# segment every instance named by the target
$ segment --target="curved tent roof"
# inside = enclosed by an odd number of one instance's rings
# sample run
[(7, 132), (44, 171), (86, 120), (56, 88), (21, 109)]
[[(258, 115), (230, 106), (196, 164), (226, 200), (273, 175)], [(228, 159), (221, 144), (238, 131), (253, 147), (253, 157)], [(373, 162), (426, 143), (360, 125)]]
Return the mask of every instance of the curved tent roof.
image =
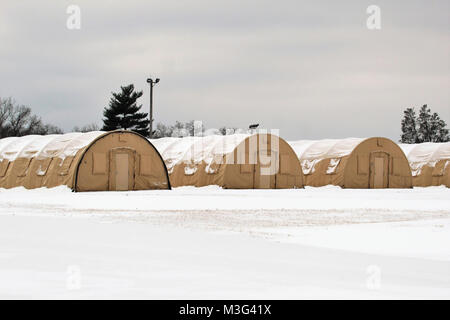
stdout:
[(340, 158), (348, 155), (362, 142), (367, 139), (361, 138), (348, 138), (344, 139), (335, 139), (313, 140), (308, 140), (290, 141), (288, 142), (291, 146), (301, 162), (303, 173), (306, 174), (313, 172), (315, 164), (322, 160)]
[(288, 142), (294, 150), (297, 155), (299, 159), (315, 159), (320, 158), (324, 159), (329, 158), (337, 158), (349, 155), (358, 144), (365, 140), (364, 138), (347, 138), (345, 139), (335, 139), (313, 140), (304, 140)]
[(446, 159), (450, 159), (450, 142), (442, 143), (438, 143), (426, 142), (428, 143), (412, 144), (400, 144), (400, 146), (403, 150), (411, 162), (420, 163), (428, 163)]
[(150, 139), (151, 143), (156, 147), (165, 161), (168, 171), (171, 171), (175, 165), (182, 163), (199, 163), (204, 162), (209, 165), (218, 156), (223, 156), (233, 151), (242, 141), (251, 136), (250, 134), (234, 134), (232, 135), (213, 135), (201, 137), (185, 137), (181, 138), (173, 137), (168, 137), (157, 139)]
[(11, 161), (13, 161), (18, 158), (32, 158), (43, 159), (51, 157), (57, 157), (63, 159), (69, 156), (74, 156), (81, 149), (87, 146), (97, 138), (107, 132), (97, 131), (82, 133), (70, 133), (59, 135), (60, 134), (42, 136), (40, 135), (32, 135), (20, 137), (13, 137), (0, 139), (0, 161), (4, 159)]

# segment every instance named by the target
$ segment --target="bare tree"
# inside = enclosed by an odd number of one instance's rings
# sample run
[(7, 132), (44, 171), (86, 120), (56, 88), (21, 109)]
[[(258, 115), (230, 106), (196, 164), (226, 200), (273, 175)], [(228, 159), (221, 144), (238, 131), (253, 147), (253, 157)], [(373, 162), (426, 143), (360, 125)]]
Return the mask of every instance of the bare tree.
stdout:
[(152, 138), (158, 138), (167, 137), (171, 137), (173, 133), (174, 127), (165, 125), (162, 123), (158, 123), (155, 131), (152, 135)]
[(0, 98), (0, 138), (6, 136), (7, 136), (8, 129), (9, 127), (8, 123), (13, 107), (13, 102), (11, 98), (4, 99)]
[[(20, 106), (14, 106), (10, 113), (9, 118), (8, 128), (10, 136), (21, 136), (27, 133), (26, 127), (28, 123), (31, 119), (30, 120), (31, 113), (31, 109), (22, 105)], [(35, 123), (31, 124), (35, 126)]]
[(176, 137), (193, 136), (195, 132), (199, 133), (200, 131), (204, 134), (218, 134), (227, 135), (232, 134), (236, 132), (237, 128), (229, 128), (224, 126), (216, 130), (206, 130), (203, 124), (201, 126), (196, 127), (196, 123), (192, 120), (188, 122), (184, 122), (176, 121), (174, 125), (166, 125), (162, 123), (158, 123), (155, 131), (152, 138), (172, 137)]
[(229, 135), (234, 134), (237, 130), (237, 128), (233, 127), (228, 127), (224, 126), (220, 128), (219, 129), (220, 134), (225, 135)]
[(75, 132), (87, 132), (96, 131), (100, 130), (100, 127), (95, 123), (90, 123), (92, 124), (88, 124), (81, 127), (75, 126), (72, 131)]
[(20, 136), (34, 134), (39, 134), (62, 133), (62, 130), (53, 125), (43, 123), (40, 117), (32, 114), (31, 108), (22, 105), (18, 105), (12, 98), (8, 98), (4, 99), (0, 98), (0, 138), (11, 136)]
[(63, 130), (58, 127), (54, 125), (49, 124), (45, 124), (42, 130), (43, 130), (41, 134), (62, 134), (64, 133)]

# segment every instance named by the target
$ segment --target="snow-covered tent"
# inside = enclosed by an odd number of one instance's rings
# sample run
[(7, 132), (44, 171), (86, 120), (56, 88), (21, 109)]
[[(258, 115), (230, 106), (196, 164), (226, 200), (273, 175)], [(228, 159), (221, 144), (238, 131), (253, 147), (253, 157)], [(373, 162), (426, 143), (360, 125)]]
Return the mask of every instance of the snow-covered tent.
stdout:
[(410, 169), (405, 155), (398, 145), (388, 138), (364, 138), (330, 139), (313, 141), (309, 140), (304, 140), (288, 142), (297, 154), (304, 174), (304, 184), (310, 186), (338, 185), (344, 188), (408, 188), (412, 186)]
[(254, 134), (213, 135), (209, 136), (176, 138), (170, 137), (150, 140), (160, 153), (166, 164), (172, 186), (195, 186), (218, 185), (224, 188), (239, 189), (266, 188), (294, 188), (303, 186), (301, 167), (293, 150), (283, 139), (271, 134), (258, 133)]
[(27, 188), (51, 187), (66, 185), (77, 191), (116, 190), (170, 189), (170, 184), (164, 162), (158, 152), (146, 138), (136, 133), (128, 131), (114, 131), (108, 132), (95, 131), (84, 133), (70, 133), (59, 135), (32, 135), (20, 137), (12, 137), (0, 139), (0, 188), (10, 188), (20, 186)]
[(413, 186), (431, 186), (444, 185), (450, 188), (450, 142), (442, 143), (430, 143), (412, 144), (400, 144), (400, 145), (407, 157), (412, 171), (412, 176)]

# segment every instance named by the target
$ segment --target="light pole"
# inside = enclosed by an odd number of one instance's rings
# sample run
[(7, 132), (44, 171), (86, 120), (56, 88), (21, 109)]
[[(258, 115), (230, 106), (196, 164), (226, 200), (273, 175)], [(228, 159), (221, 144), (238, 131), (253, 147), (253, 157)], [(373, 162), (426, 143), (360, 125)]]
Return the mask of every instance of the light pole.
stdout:
[(152, 131), (153, 125), (153, 86), (157, 84), (160, 80), (161, 79), (157, 78), (154, 80), (150, 78), (148, 78), (147, 80), (147, 84), (148, 82), (150, 86), (150, 107), (149, 118), (150, 122), (149, 127), (149, 138), (152, 138), (152, 134), (153, 130)]

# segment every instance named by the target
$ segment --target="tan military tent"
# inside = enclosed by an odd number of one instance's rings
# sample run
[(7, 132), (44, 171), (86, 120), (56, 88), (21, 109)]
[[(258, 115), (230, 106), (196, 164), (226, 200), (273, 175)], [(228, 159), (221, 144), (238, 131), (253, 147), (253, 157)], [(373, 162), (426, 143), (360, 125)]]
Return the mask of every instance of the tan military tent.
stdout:
[(61, 185), (66, 185), (77, 191), (118, 190), (171, 189), (165, 165), (158, 152), (148, 140), (141, 135), (128, 131), (120, 131), (104, 132), (96, 131), (84, 133), (70, 133), (59, 135), (49, 135), (45, 136), (33, 135), (21, 137), (12, 137), (0, 139), (0, 188), (9, 188), (22, 186), (26, 188), (53, 187)]
[(305, 140), (289, 142), (300, 160), (304, 176), (304, 184), (310, 186), (336, 185), (345, 188), (408, 188), (412, 186), (410, 169), (406, 158), (400, 147), (388, 138), (365, 138), (367, 139), (356, 138), (319, 140), (315, 141)]
[(294, 188), (303, 186), (301, 168), (297, 158), (291, 147), (282, 139), (274, 135), (260, 133), (256, 134), (213, 135), (204, 137), (164, 138), (151, 140), (162, 156), (167, 166), (172, 186), (196, 186), (217, 185), (224, 188), (239, 189), (266, 188)]
[(412, 176), (413, 186), (433, 186), (444, 185), (450, 188), (450, 142), (445, 143), (432, 143), (410, 144), (400, 144), (400, 145), (407, 157), (412, 171)]

